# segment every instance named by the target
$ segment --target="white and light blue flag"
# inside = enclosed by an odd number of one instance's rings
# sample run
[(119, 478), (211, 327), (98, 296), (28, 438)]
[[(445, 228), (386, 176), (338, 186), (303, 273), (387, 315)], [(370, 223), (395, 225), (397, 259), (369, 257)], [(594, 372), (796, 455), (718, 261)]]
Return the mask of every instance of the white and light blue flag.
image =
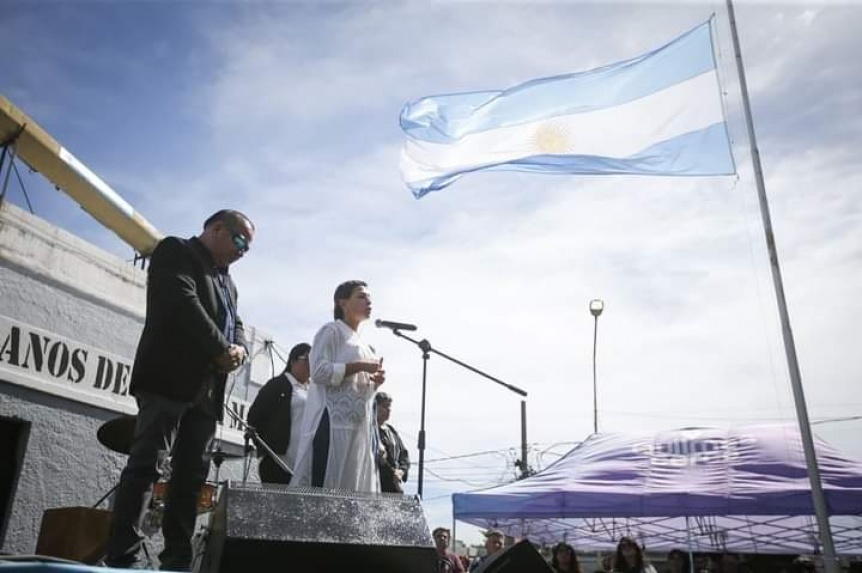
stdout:
[(632, 174), (678, 176), (729, 175), (735, 173), (719, 89), (709, 20), (654, 52), (621, 62), (584, 72), (533, 80), (504, 91), (467, 92), (426, 97), (405, 106), (399, 119), (406, 136), (400, 162), (402, 178), (417, 198), (448, 186), (464, 174), (481, 170), (510, 170), (570, 174)]

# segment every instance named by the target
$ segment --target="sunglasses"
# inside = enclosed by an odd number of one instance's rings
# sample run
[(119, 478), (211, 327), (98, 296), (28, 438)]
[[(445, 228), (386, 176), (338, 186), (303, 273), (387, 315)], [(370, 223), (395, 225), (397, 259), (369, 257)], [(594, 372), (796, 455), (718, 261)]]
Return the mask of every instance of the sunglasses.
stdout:
[(234, 232), (231, 237), (233, 244), (241, 253), (246, 253), (249, 249), (249, 240), (245, 236), (238, 232)]

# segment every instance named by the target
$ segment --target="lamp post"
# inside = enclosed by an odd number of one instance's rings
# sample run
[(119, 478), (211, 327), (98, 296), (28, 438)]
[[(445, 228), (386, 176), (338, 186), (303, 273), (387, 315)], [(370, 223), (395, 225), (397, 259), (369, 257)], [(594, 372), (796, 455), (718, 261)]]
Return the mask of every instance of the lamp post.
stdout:
[(592, 299), (589, 304), (589, 309), (594, 318), (594, 331), (593, 354), (593, 379), (594, 425), (594, 433), (598, 433), (598, 419), (597, 396), (596, 367), (597, 330), (598, 318), (602, 314), (604, 307), (604, 302), (600, 299)]

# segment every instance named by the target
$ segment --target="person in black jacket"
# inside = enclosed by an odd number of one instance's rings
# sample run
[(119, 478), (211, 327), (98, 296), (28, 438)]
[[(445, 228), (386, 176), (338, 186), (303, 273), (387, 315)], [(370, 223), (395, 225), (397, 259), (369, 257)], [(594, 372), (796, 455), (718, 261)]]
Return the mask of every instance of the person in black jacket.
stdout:
[[(294, 346), (290, 351), (287, 364), (282, 373), (266, 382), (257, 395), (249, 410), (247, 418), (249, 424), (256, 429), (260, 438), (292, 469), (295, 461), (298, 439), (291, 438), (298, 436), (307, 397), (309, 378), (309, 354), (312, 346), (304, 342)], [(258, 468), (259, 475), (262, 482), (271, 483), (289, 484), (292, 476), (286, 473), (267, 455), (260, 449), (258, 455), (262, 456)]]
[(223, 415), (222, 408), (227, 374), (240, 366), (247, 356), (243, 324), (237, 312), (237, 291), (227, 269), (248, 251), (255, 233), (254, 225), (244, 214), (232, 210), (220, 210), (207, 219), (201, 235), (188, 239), (167, 237), (160, 241), (152, 253), (148, 271), (146, 316), (131, 375), (130, 392), (136, 398), (138, 409), (133, 443), (115, 495), (112, 522), (104, 564), (124, 569), (135, 564), (142, 539), (138, 525), (150, 489), (165, 468), (159, 460), (170, 459), (169, 486), (162, 522), (164, 549), (159, 556), (162, 570), (189, 570), (192, 556), (191, 542), (197, 514), (197, 500), (209, 470), (208, 446)]
[(392, 398), (386, 392), (378, 392), (375, 396), (375, 405), (379, 439), (378, 466), (382, 492), (403, 493), (403, 483), (407, 481), (410, 464), (408, 451), (405, 447), (399, 435), (391, 425), (387, 423), (391, 413)]

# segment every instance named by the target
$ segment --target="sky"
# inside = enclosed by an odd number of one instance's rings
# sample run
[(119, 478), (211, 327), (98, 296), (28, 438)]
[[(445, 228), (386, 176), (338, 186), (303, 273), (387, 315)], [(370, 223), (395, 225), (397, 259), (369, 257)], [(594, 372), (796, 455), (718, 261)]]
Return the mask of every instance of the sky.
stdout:
[[(237, 208), (252, 217), (258, 230), (250, 253), (231, 269), (240, 290), (240, 311), (246, 323), (272, 335), (282, 354), (331, 319), (332, 293), (339, 282), (358, 278), (368, 282), (376, 318), (413, 323), (433, 348), (426, 370), (424, 505), (430, 527), (452, 524), (450, 495), (514, 480), (521, 446), (521, 396), (441, 356), (439, 352), (526, 391), (528, 463), (538, 471), (593, 433), (593, 341), (599, 432), (623, 432), (797, 421), (724, 2), (431, 1), (343, 2), (4, 0), (0, 12), (1, 93), (28, 114), (164, 233), (191, 237), (209, 214), (222, 207)], [(858, 150), (862, 145), (862, 70), (859, 63), (862, 6), (852, 2), (738, 2), (734, 5), (775, 239), (809, 416), (816, 433), (852, 457), (862, 460), (862, 365), (858, 348), (862, 335), (862, 202)], [(400, 180), (397, 160), (403, 140), (397, 119), (403, 104), (430, 94), (508, 88), (530, 79), (590, 69), (651, 51), (714, 15), (719, 73), (738, 175), (706, 178), (559, 176), (504, 172), (468, 175), (450, 187), (416, 201)], [(367, 322), (360, 333), (386, 359), (386, 391), (394, 397), (392, 419), (415, 460), (406, 493), (415, 493), (424, 365), (417, 346)], [(134, 251), (38, 175), (21, 171), (34, 213), (129, 261)], [(479, 543), (480, 531), (459, 523), (457, 537)], [(26, 208), (25, 194), (13, 179), (6, 196)], [(591, 299), (602, 299), (606, 308), (597, 321), (588, 310)]]

